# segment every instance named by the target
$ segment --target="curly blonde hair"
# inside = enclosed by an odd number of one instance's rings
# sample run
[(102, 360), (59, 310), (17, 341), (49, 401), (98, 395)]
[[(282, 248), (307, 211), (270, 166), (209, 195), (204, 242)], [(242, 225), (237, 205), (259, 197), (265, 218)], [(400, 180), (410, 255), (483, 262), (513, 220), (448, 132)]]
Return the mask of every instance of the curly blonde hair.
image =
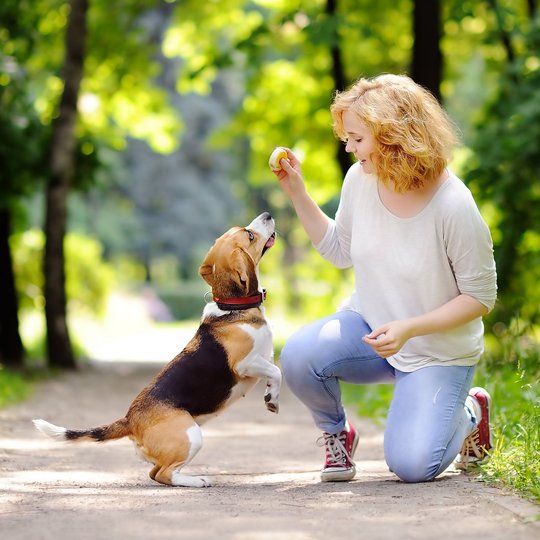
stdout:
[(344, 141), (348, 138), (343, 125), (343, 112), (352, 111), (361, 122), (367, 126), (375, 140), (375, 151), (373, 157), (379, 179), (386, 184), (392, 184), (397, 192), (405, 192), (422, 187), (425, 183), (437, 179), (446, 167), (457, 138), (455, 126), (433, 95), (410, 78), (402, 75), (383, 74), (370, 79), (361, 78), (348, 90), (336, 93), (333, 103), (330, 109), (333, 120), (333, 128), (336, 135)]

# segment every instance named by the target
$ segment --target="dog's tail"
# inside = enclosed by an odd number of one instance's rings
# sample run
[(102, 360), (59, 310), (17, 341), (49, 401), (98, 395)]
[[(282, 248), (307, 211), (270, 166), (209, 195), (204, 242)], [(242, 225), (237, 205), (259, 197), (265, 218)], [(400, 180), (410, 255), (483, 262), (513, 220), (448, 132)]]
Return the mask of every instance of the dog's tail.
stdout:
[(119, 439), (131, 434), (131, 430), (127, 418), (122, 418), (110, 424), (86, 430), (72, 430), (57, 426), (41, 419), (37, 419), (33, 420), (34, 426), (41, 432), (50, 437), (58, 440), (75, 442), (80, 441), (104, 442), (110, 440)]

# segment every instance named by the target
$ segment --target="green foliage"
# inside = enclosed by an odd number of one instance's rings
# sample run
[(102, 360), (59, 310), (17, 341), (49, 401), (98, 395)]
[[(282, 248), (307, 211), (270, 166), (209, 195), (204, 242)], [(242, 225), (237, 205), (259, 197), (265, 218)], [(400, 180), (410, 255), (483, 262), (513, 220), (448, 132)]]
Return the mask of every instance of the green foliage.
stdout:
[(378, 425), (384, 425), (393, 393), (393, 385), (386, 384), (384, 385), (355, 385), (348, 383), (342, 383), (342, 390), (343, 400), (347, 405), (354, 406), (360, 416), (372, 418)]
[[(179, 5), (164, 44), (165, 54), (182, 57), (185, 65), (178, 85), (182, 91), (206, 91), (221, 67), (230, 66), (242, 71), (246, 94), (233, 124), (214, 137), (214, 142), (221, 146), (230, 145), (231, 137), (248, 139), (251, 153), (247, 173), (248, 182), (252, 185), (269, 184), (275, 187), (275, 181), (267, 166), (267, 159), (275, 145), (291, 146), (302, 156), (307, 156), (304, 168), (306, 178), (314, 179), (310, 191), (324, 202), (339, 189), (342, 178), (335, 159), (336, 143), (330, 128), (331, 122), (328, 107), (335, 89), (330, 48), (340, 44), (345, 57), (346, 79), (351, 82), (360, 76), (374, 74), (383, 65), (389, 71), (404, 71), (412, 41), (409, 25), (410, 3), (402, 0), (397, 4), (388, 0), (374, 4), (366, 2), (364, 9), (355, 2), (339, 2), (339, 12), (333, 17), (325, 12), (325, 2), (288, 1), (280, 2), (230, 0), (220, 3), (221, 9), (216, 9), (213, 2), (184, 2)], [(245, 152), (245, 147), (239, 146), (238, 153)]]
[(175, 109), (169, 104), (167, 94), (157, 84), (160, 68), (154, 58), (160, 46), (160, 29), (152, 28), (152, 23), (144, 19), (146, 11), (156, 6), (153, 0), (123, 0), (112, 3), (107, 0), (95, 0), (90, 3), (87, 57), (85, 61), (85, 76), (82, 82), (80, 104), (81, 120), (80, 129), (82, 133), (87, 132), (99, 137), (100, 142), (117, 149), (124, 149), (126, 136), (146, 140), (155, 151), (166, 154), (177, 147), (182, 128), (182, 123)]
[(102, 248), (97, 240), (77, 233), (69, 233), (65, 239), (66, 259), (67, 294), (73, 307), (87, 310), (92, 313), (100, 314), (103, 310), (107, 296), (113, 283), (114, 275), (112, 269), (102, 258)]
[[(97, 314), (102, 313), (107, 295), (113, 282), (113, 273), (111, 268), (103, 261), (100, 244), (94, 239), (75, 233), (69, 233), (65, 241), (66, 261), (67, 293), (71, 307), (75, 309), (81, 309)], [(44, 304), (43, 291), (43, 277), (41, 265), (44, 242), (44, 234), (38, 230), (31, 230), (13, 236), (10, 241), (13, 253), (17, 287), (22, 309), (42, 309)]]
[(4, 408), (8, 406), (24, 400), (28, 398), (32, 390), (32, 384), (24, 374), (6, 369), (0, 365), (0, 408)]
[(36, 16), (24, 0), (20, 2), (9, 0), (1, 3), (0, 12), (0, 91), (0, 163), (0, 204), (11, 206), (17, 198), (30, 192), (35, 189), (40, 178), (43, 178), (44, 142), (48, 132), (40, 123), (28, 90), (32, 78), (23, 65), (32, 53), (34, 38), (26, 33), (25, 24), (34, 25)]
[[(35, 327), (31, 336), (24, 336), (25, 351), (26, 355), (24, 364), (26, 370), (24, 374), (28, 381), (26, 382), (31, 382), (41, 374), (54, 376), (55, 370), (49, 370), (46, 362), (47, 354), (47, 339), (43, 320), (43, 328)], [(80, 362), (89, 357), (83, 343), (81, 343), (78, 338), (76, 332), (71, 333), (75, 335), (70, 335), (70, 340), (74, 355)]]
[(530, 321), (536, 321), (540, 315), (540, 289), (538, 285), (540, 278), (540, 190), (538, 179), (538, 165), (540, 161), (540, 48), (540, 22), (536, 21), (526, 36), (526, 48), (503, 72), (498, 92), (488, 104), (478, 126), (473, 146), (474, 154), (469, 164), (466, 178), (481, 200), (489, 203), (494, 209), (494, 238), (500, 295), (498, 308), (491, 320), (508, 322), (518, 310), (523, 318)]
[(173, 286), (157, 286), (156, 291), (160, 299), (166, 304), (175, 320), (199, 319), (205, 304), (204, 294), (209, 288), (202, 281), (182, 281), (177, 283)]
[(499, 337), (497, 347), (488, 351), (486, 357), (480, 364), (475, 377), (475, 384), (488, 388), (493, 400), (492, 422), (494, 430), (494, 447), (489, 461), (481, 466), (481, 475), (486, 481), (498, 483), (512, 488), (540, 503), (540, 369), (538, 362), (540, 351), (538, 344), (526, 336), (523, 331), (512, 328)]
[[(404, 0), (359, 3), (346, 0), (337, 3), (339, 11), (333, 16), (326, 12), (326, 4), (323, 0), (311, 1), (226, 0), (216, 8), (216, 2), (183, 2), (178, 5), (164, 44), (165, 55), (182, 57), (183, 67), (178, 85), (181, 91), (209, 92), (218, 73), (228, 70), (237, 74), (238, 83), (245, 91), (233, 121), (211, 137), (213, 148), (225, 149), (236, 158), (235, 188), (255, 212), (271, 210), (286, 248), (281, 251), (282, 259), (279, 263), (282, 285), (275, 285), (290, 302), (291, 310), (309, 309), (311, 313), (320, 312), (330, 304), (337, 304), (335, 296), (342, 292), (343, 277), (313, 255), (308, 241), (267, 164), (270, 152), (277, 145), (290, 146), (301, 158), (310, 193), (321, 205), (332, 199), (341, 187), (342, 175), (335, 157), (338, 143), (332, 133), (329, 105), (335, 90), (331, 48), (340, 45), (344, 56), (345, 78), (350, 82), (360, 76), (374, 74), (384, 64), (386, 70), (405, 71), (412, 42), (409, 22), (411, 3)], [(322, 286), (321, 274), (329, 280)]]
[[(151, 27), (145, 25), (144, 13), (156, 3), (150, 0), (122, 0), (112, 4), (105, 0), (95, 0), (90, 3), (84, 77), (79, 98), (78, 151), (74, 188), (85, 188), (95, 180), (94, 173), (99, 163), (97, 152), (100, 147), (124, 148), (126, 136), (144, 139), (158, 152), (169, 152), (177, 147), (182, 125), (177, 113), (168, 103), (168, 95), (155, 83), (160, 71), (152, 57), (159, 45)], [(63, 59), (64, 37), (69, 6), (65, 0), (5, 0), (0, 7), (0, 158), (3, 165), (0, 174), (0, 200), (3, 204), (37, 189), (37, 181), (47, 177), (47, 148), (51, 122), (56, 112), (63, 85), (59, 72)]]

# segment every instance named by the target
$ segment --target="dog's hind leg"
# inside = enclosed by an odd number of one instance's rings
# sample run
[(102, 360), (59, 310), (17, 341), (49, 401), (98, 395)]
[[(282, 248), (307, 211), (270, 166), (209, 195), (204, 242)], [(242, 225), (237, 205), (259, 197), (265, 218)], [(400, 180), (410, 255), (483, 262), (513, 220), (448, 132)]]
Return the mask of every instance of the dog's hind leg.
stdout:
[(156, 475), (159, 470), (161, 469), (161, 465), (155, 465), (151, 470), (149, 473), (149, 477), (153, 480), (155, 480)]
[(207, 477), (184, 475), (179, 473), (180, 469), (191, 461), (202, 446), (202, 433), (200, 428), (189, 414), (184, 412), (179, 413), (164, 420), (146, 431), (144, 435), (144, 446), (146, 452), (156, 464), (149, 474), (152, 479), (165, 485), (193, 487), (206, 487), (210, 485), (210, 481)]

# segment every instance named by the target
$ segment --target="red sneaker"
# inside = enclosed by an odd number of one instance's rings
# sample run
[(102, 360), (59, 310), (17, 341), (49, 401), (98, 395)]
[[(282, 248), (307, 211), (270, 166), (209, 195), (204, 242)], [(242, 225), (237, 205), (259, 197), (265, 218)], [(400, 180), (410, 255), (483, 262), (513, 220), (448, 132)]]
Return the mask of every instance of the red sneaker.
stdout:
[(489, 419), (489, 411), (491, 403), (491, 398), (489, 394), (485, 389), (478, 387), (474, 387), (469, 391), (469, 395), (467, 401), (473, 409), (481, 418), (475, 430), (465, 439), (459, 455), (455, 463), (455, 468), (466, 470), (470, 464), (478, 463), (487, 457), (493, 446), (490, 430)]
[(359, 435), (355, 428), (347, 421), (345, 426), (345, 430), (337, 434), (333, 434), (323, 433), (322, 437), (318, 439), (319, 446), (325, 446), (326, 454), (325, 464), (321, 472), (321, 481), (325, 482), (332, 481), (348, 481), (354, 478), (356, 471), (355, 464), (353, 458), (359, 439)]

